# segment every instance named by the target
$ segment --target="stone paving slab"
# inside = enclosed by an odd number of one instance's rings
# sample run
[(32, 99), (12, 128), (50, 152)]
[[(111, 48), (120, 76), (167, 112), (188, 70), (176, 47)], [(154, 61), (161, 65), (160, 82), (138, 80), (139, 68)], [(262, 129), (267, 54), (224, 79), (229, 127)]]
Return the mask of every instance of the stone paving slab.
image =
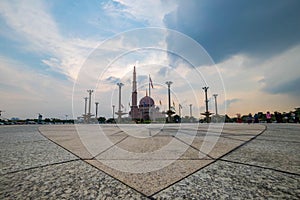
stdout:
[[(109, 127), (105, 132), (107, 134), (106, 137), (112, 142), (110, 143), (106, 142), (101, 149), (96, 143), (95, 147), (92, 146), (95, 140), (98, 136), (98, 130), (99, 132), (98, 126), (91, 126), (93, 129), (89, 129), (88, 133), (78, 134), (78, 131), (80, 131), (80, 127), (77, 127), (78, 129), (73, 125), (68, 125), (64, 126), (42, 126), (39, 128), (40, 132), (52, 141), (63, 147), (83, 159), (91, 159), (106, 149), (128, 136), (121, 132), (120, 130), (113, 127)], [(88, 143), (89, 148), (88, 150), (85, 143)], [(81, 133), (85, 131), (84, 129)], [(102, 141), (101, 139), (98, 141)]]
[(44, 165), (78, 159), (77, 157), (58, 146), (51, 142), (52, 141), (35, 141), (30, 143), (26, 142), (14, 144), (15, 143), (2, 143), (0, 147), (0, 155), (1, 159), (0, 166), (0, 173), (5, 174), (11, 172), (22, 170), (34, 167), (42, 166)]
[(0, 174), (4, 174), (27, 169), (55, 163), (78, 159), (77, 157), (59, 147), (40, 134), (38, 130), (39, 125), (26, 125), (22, 126), (1, 126), (0, 129), (0, 170)]
[[(0, 145), (6, 144), (9, 143), (17, 143), (28, 142), (46, 140), (44, 141), (48, 140), (47, 138), (42, 136), (38, 131), (38, 129), (39, 125), (27, 125), (25, 126), (26, 128), (23, 126), (16, 125), (13, 125), (9, 126), (0, 126)], [(4, 130), (6, 131), (1, 131)]]
[[(281, 138), (282, 139), (278, 138), (278, 132), (270, 130), (267, 129), (264, 134), (257, 137), (255, 141), (247, 144), (238, 150), (223, 158), (227, 160), (238, 162), (270, 168), (300, 174), (300, 140), (289, 141), (288, 137), (296, 138), (300, 136), (300, 132), (289, 132), (288, 134), (289, 136), (286, 135)], [(282, 132), (279, 135), (283, 135), (286, 133)]]
[[(219, 139), (211, 152), (206, 155), (200, 152), (203, 148), (203, 141), (214, 139), (218, 136), (219, 127), (215, 127), (204, 124), (197, 128), (188, 124), (181, 126), (176, 124), (162, 126), (158, 125), (143, 127), (139, 131), (133, 130), (131, 124), (124, 128), (113, 125), (102, 125), (100, 130), (106, 133), (99, 136), (99, 127), (92, 125), (88, 132), (82, 125), (78, 130), (72, 126), (64, 125), (40, 126), (41, 133), (56, 143), (51, 142), (37, 132), (36, 126), (6, 126), (0, 127), (1, 158), (0, 199), (103, 199), (143, 199), (147, 198), (156, 199), (300, 199), (299, 161), (300, 157), (299, 140), (300, 126), (287, 124), (267, 124), (267, 130), (257, 137), (265, 128), (265, 126), (254, 124), (225, 124)], [(118, 158), (116, 147), (134, 153), (139, 154), (138, 158), (127, 156)], [(182, 149), (162, 149), (172, 142), (182, 148)], [(143, 157), (141, 154), (161, 151), (163, 155)], [(183, 148), (185, 151), (178, 159), (174, 159)], [(79, 160), (69, 152), (80, 156), (83, 160)], [(144, 173), (138, 173), (138, 169), (143, 169)], [(159, 168), (153, 171), (153, 165)], [(122, 170), (118, 170), (118, 166), (122, 166)], [(232, 149), (236, 150), (226, 155)], [(191, 138), (195, 139), (190, 145)], [(97, 145), (104, 145), (98, 149)], [(204, 130), (209, 130), (208, 134)]]
[(238, 164), (231, 163), (222, 161), (218, 161), (199, 171), (166, 189), (154, 195), (154, 199), (300, 199), (300, 177), (261, 168)]
[[(223, 129), (219, 124), (213, 124), (208, 126), (207, 124), (200, 125), (194, 124), (174, 124), (162, 125), (155, 124), (153, 125), (106, 125), (102, 126), (96, 125), (77, 125), (76, 128), (60, 126), (53, 128), (45, 126), (40, 128), (41, 133), (78, 156), (82, 156), (81, 152), (90, 152), (92, 158), (80, 157), (94, 166), (129, 185), (144, 194), (149, 196), (207, 165), (212, 162), (217, 158), (225, 154), (261, 132), (265, 127), (258, 125), (254, 125), (245, 130), (247, 126), (239, 124), (229, 125), (225, 125)], [(212, 150), (205, 153), (201, 152), (204, 141), (206, 145), (212, 146)], [(232, 135), (241, 139), (237, 140), (223, 137), (222, 130), (227, 133), (223, 135)], [(72, 136), (77, 142), (75, 148), (72, 142)], [(209, 130), (206, 133), (202, 130)], [(77, 144), (82, 141), (82, 145)], [(220, 138), (217, 137), (221, 134)]]
[[(229, 138), (225, 138), (221, 137), (217, 139), (217, 142), (214, 146), (213, 142), (207, 142), (209, 146), (213, 146), (213, 147), (212, 151), (207, 152), (208, 156), (212, 158), (216, 159), (226, 154), (230, 151), (245, 143), (245, 137), (244, 140), (236, 140)], [(203, 138), (195, 138), (194, 142), (193, 140), (192, 146), (196, 147), (199, 151), (200, 151), (203, 144), (204, 140)], [(205, 151), (204, 153), (206, 153)]]
[(128, 187), (122, 183), (89, 165), (83, 161), (73, 161), (71, 162), (54, 165), (7, 174), (0, 177), (0, 199), (146, 199), (145, 196)]
[[(206, 160), (178, 160), (165, 167), (159, 170), (143, 173), (129, 173), (116, 170), (117, 166), (115, 165), (123, 165), (126, 163), (132, 168), (132, 164), (137, 165), (144, 161), (140, 161), (132, 160), (134, 161), (127, 160), (126, 162), (122, 161), (116, 160), (115, 163), (109, 163), (114, 161), (109, 159), (108, 162), (104, 162), (101, 160), (86, 160), (87, 162), (104, 171), (110, 174), (114, 177), (139, 191), (144, 194), (148, 196), (152, 195), (158, 191), (163, 189), (167, 187), (175, 182), (180, 180), (185, 177), (212, 162), (214, 160)], [(158, 165), (163, 164), (164, 161), (160, 160), (156, 164)], [(154, 163), (150, 161), (149, 165), (153, 165)], [(107, 167), (109, 166), (114, 166), (114, 168)]]
[(259, 140), (281, 141), (296, 143), (300, 144), (300, 126), (298, 125), (289, 124), (288, 126), (282, 124), (281, 126), (276, 124), (268, 124), (268, 126), (267, 130), (264, 134), (257, 138)]

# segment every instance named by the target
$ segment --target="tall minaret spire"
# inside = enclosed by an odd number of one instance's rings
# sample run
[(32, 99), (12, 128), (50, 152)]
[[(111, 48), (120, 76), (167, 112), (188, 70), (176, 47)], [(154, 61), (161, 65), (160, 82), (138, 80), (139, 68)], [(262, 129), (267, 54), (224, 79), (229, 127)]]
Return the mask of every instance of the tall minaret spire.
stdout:
[(136, 73), (136, 69), (134, 65), (133, 75), (132, 88), (132, 99), (131, 112), (131, 116), (132, 120), (138, 119), (139, 117), (137, 102), (137, 88)]
[(132, 92), (136, 92), (137, 88), (136, 77), (136, 69), (134, 65), (133, 78), (133, 83), (132, 88)]

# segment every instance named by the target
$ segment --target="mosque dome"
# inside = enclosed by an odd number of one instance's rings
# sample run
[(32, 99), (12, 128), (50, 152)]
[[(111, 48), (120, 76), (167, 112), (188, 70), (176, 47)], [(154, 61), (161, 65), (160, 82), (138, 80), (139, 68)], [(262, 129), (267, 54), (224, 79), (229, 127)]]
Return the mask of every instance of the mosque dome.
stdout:
[(151, 97), (147, 96), (146, 96), (142, 98), (139, 103), (139, 106), (144, 107), (151, 107), (155, 105), (154, 102), (154, 101)]

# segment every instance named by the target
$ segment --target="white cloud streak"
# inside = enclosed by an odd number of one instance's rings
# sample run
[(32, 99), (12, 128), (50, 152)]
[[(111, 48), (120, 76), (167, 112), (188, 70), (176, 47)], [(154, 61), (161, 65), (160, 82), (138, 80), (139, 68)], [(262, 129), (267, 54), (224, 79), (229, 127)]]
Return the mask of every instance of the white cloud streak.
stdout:
[[(80, 67), (89, 53), (97, 44), (97, 42), (75, 38), (68, 38), (62, 36), (52, 16), (50, 15), (46, 5), (41, 1), (20, 1), (16, 2), (8, 1), (0, 1), (0, 7), (1, 15), (14, 32), (16, 40), (25, 44), (20, 47), (27, 51), (33, 52), (45, 58), (40, 61), (49, 66), (52, 70), (57, 71), (66, 75), (71, 79), (75, 79), (78, 71)], [(7, 33), (8, 38), (10, 33)]]
[(1, 79), (0, 101), (1, 109), (4, 109), (6, 117), (19, 117), (24, 118), (31, 117), (35, 118), (38, 112), (50, 117), (60, 117), (71, 113), (71, 107), (72, 85), (69, 81), (57, 79), (37, 72), (24, 64), (1, 56), (0, 59), (1, 64), (0, 67), (0, 81)]
[[(129, 18), (130, 17), (134, 19), (141, 21), (145, 21), (147, 26), (165, 27), (164, 23), (164, 19), (165, 15), (177, 9), (177, 4), (173, 2), (175, 1), (147, 0), (142, 1), (138, 0), (114, 0), (114, 1), (119, 3), (125, 7), (120, 11), (127, 13)], [(112, 11), (114, 11), (110, 13), (116, 13), (114, 12), (119, 11), (121, 10), (116, 10), (116, 8), (111, 5), (108, 8)]]
[(218, 64), (220, 70), (225, 83), (227, 99), (233, 99), (238, 98), (239, 100), (230, 104), (229, 110), (229, 114), (233, 115), (236, 113), (245, 113), (262, 111), (265, 112), (268, 110), (273, 111), (286, 111), (293, 110), (293, 108), (299, 106), (298, 96), (299, 92), (290, 90), (288, 94), (283, 91), (279, 91), (276, 93), (271, 93), (272, 89), (276, 89), (280, 85), (300, 77), (300, 68), (297, 66), (300, 61), (299, 54), (300, 56), (300, 46), (298, 45), (282, 53), (262, 62), (258, 63), (256, 59), (243, 55), (236, 55), (223, 62)]

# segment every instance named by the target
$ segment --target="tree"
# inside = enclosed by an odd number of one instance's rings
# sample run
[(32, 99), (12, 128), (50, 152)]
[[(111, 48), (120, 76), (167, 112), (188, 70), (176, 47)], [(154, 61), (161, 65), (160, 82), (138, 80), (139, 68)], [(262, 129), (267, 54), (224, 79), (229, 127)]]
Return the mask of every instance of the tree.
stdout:
[(105, 123), (106, 119), (105, 117), (99, 117), (98, 120), (99, 123)]

